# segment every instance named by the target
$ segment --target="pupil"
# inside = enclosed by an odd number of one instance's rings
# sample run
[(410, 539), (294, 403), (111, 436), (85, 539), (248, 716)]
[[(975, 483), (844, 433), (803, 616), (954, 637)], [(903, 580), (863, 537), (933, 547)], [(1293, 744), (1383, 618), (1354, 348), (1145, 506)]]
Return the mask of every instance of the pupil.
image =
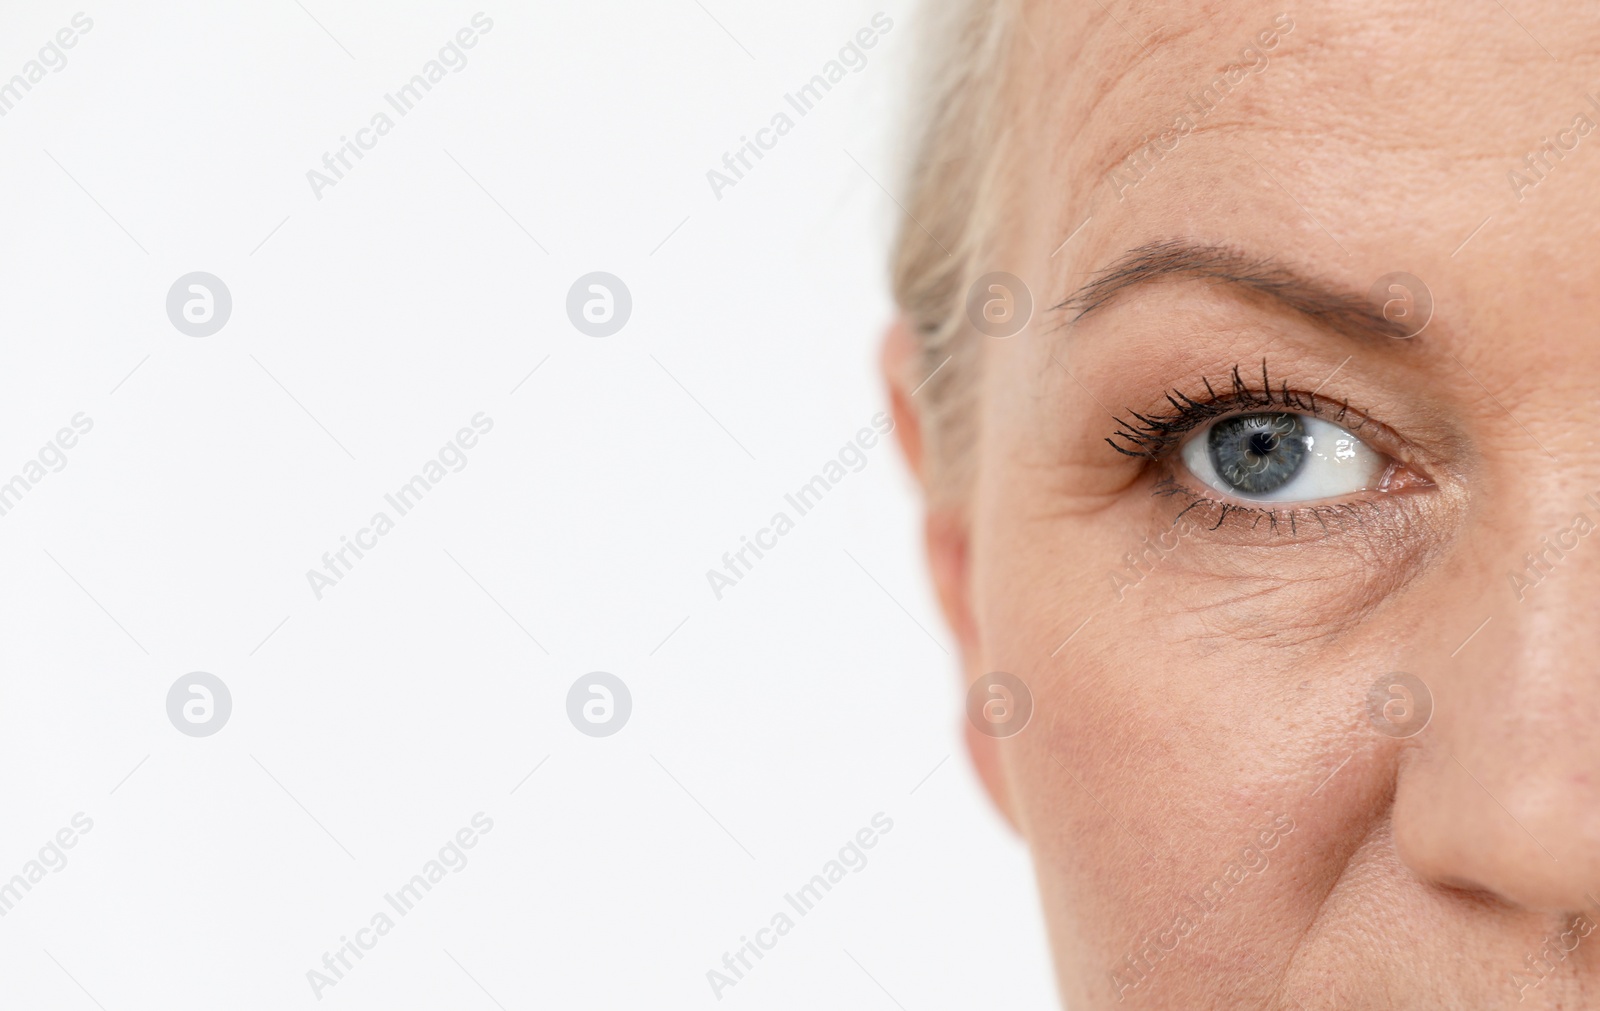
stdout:
[(1224, 420), (1211, 427), (1208, 440), (1210, 455), (1217, 473), (1231, 490), (1246, 495), (1264, 495), (1280, 489), (1296, 476), (1307, 456), (1309, 438), (1299, 415), (1283, 413), (1241, 415)]

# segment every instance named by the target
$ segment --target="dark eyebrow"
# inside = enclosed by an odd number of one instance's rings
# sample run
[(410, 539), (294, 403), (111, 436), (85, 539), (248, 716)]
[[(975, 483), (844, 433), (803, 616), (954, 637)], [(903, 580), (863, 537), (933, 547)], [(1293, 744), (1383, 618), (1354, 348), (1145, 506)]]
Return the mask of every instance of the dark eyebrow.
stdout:
[(1363, 293), (1353, 293), (1267, 258), (1252, 257), (1234, 247), (1198, 244), (1185, 240), (1167, 240), (1133, 248), (1054, 308), (1073, 314), (1069, 322), (1074, 323), (1105, 307), (1127, 289), (1168, 279), (1198, 279), (1226, 286), (1237, 296), (1260, 298), (1275, 306), (1304, 317), (1325, 328), (1352, 336), (1404, 339), (1411, 335), (1406, 324), (1389, 318)]

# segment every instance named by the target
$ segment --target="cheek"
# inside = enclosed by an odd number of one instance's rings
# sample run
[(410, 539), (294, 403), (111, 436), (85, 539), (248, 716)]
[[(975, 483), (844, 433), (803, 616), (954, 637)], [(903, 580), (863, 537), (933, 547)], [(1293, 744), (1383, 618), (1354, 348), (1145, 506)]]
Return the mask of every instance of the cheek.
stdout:
[[(1004, 775), (1035, 864), (1059, 957), (1071, 959), (1077, 971), (1102, 980), (1151, 933), (1166, 930), (1189, 909), (1191, 897), (1222, 900), (1180, 947), (1189, 961), (1167, 974), (1178, 987), (1210, 958), (1226, 960), (1243, 937), (1266, 948), (1298, 934), (1315, 914), (1319, 893), (1307, 884), (1331, 873), (1339, 854), (1302, 844), (1317, 830), (1327, 839), (1346, 834), (1325, 819), (1343, 817), (1345, 793), (1326, 789), (1308, 806), (1320, 770), (1331, 770), (1351, 749), (1356, 699), (1321, 645), (1287, 645), (1311, 611), (1339, 604), (1331, 589), (1277, 588), (1257, 601), (1183, 609), (1174, 605), (1179, 589), (1199, 585), (1182, 557), (1188, 543), (1143, 556), (1144, 570), (1126, 568), (1126, 555), (1145, 541), (1096, 530), (1080, 517), (1022, 521), (1012, 516), (973, 558), (983, 666), (1018, 675), (1033, 693), (1034, 716), (1024, 731), (999, 746)], [(1283, 813), (1297, 824), (1254, 870), (1240, 856)], [(1376, 778), (1358, 762), (1343, 771), (1354, 783)], [(1110, 573), (1123, 572), (1128, 583), (1119, 600)], [(1229, 864), (1240, 866), (1243, 880), (1230, 880)]]

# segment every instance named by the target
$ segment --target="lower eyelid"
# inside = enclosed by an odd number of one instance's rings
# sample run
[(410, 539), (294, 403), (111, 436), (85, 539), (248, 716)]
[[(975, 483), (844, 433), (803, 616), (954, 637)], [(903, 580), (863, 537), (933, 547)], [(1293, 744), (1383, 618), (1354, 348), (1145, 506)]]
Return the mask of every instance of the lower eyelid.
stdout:
[(1158, 480), (1152, 490), (1154, 496), (1182, 503), (1174, 512), (1172, 523), (1177, 526), (1186, 522), (1202, 531), (1228, 530), (1254, 534), (1264, 534), (1295, 538), (1343, 534), (1362, 530), (1381, 516), (1387, 503), (1382, 495), (1336, 501), (1274, 503), (1266, 501), (1231, 500), (1188, 487), (1171, 474)]

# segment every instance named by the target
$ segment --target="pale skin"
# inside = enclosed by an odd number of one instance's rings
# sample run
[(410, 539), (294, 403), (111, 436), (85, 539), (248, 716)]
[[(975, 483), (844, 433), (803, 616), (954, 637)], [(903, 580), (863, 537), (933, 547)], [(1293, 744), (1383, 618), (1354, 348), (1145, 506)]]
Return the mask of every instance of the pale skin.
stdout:
[[(929, 566), (969, 684), (995, 670), (1018, 675), (1033, 696), (1032, 722), (1009, 739), (967, 730), (974, 762), (998, 807), (1030, 846), (1065, 1006), (1089, 1008), (1600, 1008), (1600, 848), (1600, 132), (1572, 133), (1581, 113), (1600, 124), (1600, 21), (1591, 5), (1380, 3), (1158, 7), (1036, 2), (1011, 53), (1011, 173), (985, 265), (1023, 278), (1037, 307), (1029, 326), (1010, 339), (985, 338), (965, 381), (977, 384), (973, 480), (956, 495), (929, 495)], [(1295, 399), (1260, 409), (1333, 418), (1387, 461), (1383, 486), (1302, 502), (1263, 503), (1206, 486), (1169, 445), (1154, 459), (1125, 456), (1106, 444), (1125, 419), (1173, 415), (1166, 393), (1226, 400), (1234, 367), (1260, 399), (1262, 365)], [(1239, 252), (1359, 302), (1380, 275), (1403, 270), (1425, 281), (1435, 303), (1431, 323), (1410, 339), (1334, 327), (1236, 283), (1172, 273), (1127, 286), (1081, 319), (1055, 307), (1135, 248), (1175, 240)], [(1123, 189), (1106, 177), (1286, 11), (1293, 26), (1191, 132)], [(932, 474), (917, 388), (926, 369), (904, 324), (892, 328), (883, 353), (902, 444), (915, 472)], [(1432, 695), (1432, 721), (1412, 737), (1386, 735), (1370, 715), (1369, 688), (1398, 671), (1416, 676)], [(1573, 150), (1546, 160), (1536, 179), (1524, 157), (1564, 130)], [(1184, 532), (1129, 566), (1195, 500)]]

